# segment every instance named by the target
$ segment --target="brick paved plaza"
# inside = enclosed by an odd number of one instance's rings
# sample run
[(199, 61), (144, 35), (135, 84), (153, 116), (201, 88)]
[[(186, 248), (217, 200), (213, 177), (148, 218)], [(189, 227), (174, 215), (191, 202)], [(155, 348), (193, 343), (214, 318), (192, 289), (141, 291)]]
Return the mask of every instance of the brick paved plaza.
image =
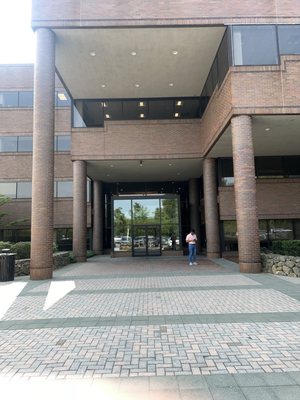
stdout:
[(0, 391), (10, 398), (77, 399), (121, 400), (128, 399), (184, 400), (202, 399), (227, 400), (246, 399), (300, 399), (300, 280), (296, 278), (283, 278), (266, 274), (239, 274), (237, 265), (229, 261), (219, 259), (216, 263), (200, 257), (198, 266), (189, 267), (186, 257), (132, 258), (111, 258), (107, 256), (98, 256), (85, 263), (74, 264), (54, 272), (54, 279), (50, 281), (30, 281), (28, 277), (16, 278), (14, 282), (0, 283)]

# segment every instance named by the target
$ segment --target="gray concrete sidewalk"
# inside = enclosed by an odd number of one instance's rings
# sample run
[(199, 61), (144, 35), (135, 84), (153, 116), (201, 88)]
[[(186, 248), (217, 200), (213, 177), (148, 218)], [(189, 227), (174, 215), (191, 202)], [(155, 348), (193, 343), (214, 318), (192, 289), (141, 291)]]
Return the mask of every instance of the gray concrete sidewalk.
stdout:
[(54, 279), (50, 281), (31, 281), (26, 277), (17, 279), (13, 282), (0, 284), (0, 390), (13, 398), (40, 398), (75, 399), (79, 398), (120, 400), (129, 399), (215, 399), (283, 399), (300, 399), (300, 280), (296, 278), (283, 279), (269, 274), (248, 275), (239, 273), (237, 265), (225, 260), (211, 261), (201, 257), (197, 266), (189, 267), (186, 257), (114, 258), (100, 256), (91, 259), (86, 263), (74, 264), (54, 272)]

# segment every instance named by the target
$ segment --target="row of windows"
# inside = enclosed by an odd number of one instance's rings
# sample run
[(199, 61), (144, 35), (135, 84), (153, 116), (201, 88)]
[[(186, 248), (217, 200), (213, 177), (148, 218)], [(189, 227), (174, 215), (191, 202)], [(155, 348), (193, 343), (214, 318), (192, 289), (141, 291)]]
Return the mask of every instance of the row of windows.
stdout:
[[(33, 140), (32, 136), (0, 136), (0, 152), (32, 152), (33, 146)], [(63, 152), (70, 151), (71, 143), (71, 135), (55, 135), (54, 138), (54, 151)]]
[(280, 61), (280, 55), (300, 54), (300, 25), (245, 25), (241, 26), (232, 26), (226, 31), (211, 68), (208, 77), (201, 95), (208, 102), (217, 84), (221, 84), (228, 70), (230, 65), (240, 66), (245, 65), (277, 65)]
[[(0, 91), (0, 108), (6, 108), (27, 107), (33, 107), (33, 91), (31, 90), (29, 91)], [(70, 99), (68, 95), (65, 91), (61, 90), (55, 90), (55, 107), (69, 107), (71, 103)]]
[[(270, 157), (255, 157), (255, 172), (257, 178), (300, 178), (300, 156), (272, 156)], [(234, 181), (233, 164), (232, 158), (219, 158), (218, 161), (218, 182), (220, 186), (228, 186), (233, 185)]]
[[(0, 182), (0, 194), (13, 199), (26, 199), (24, 198), (30, 199), (32, 196), (32, 181), (23, 181), (21, 182)], [(59, 198), (73, 198), (73, 181), (54, 181), (54, 197)], [(88, 178), (87, 183), (87, 201), (90, 202), (91, 188), (91, 182)]]

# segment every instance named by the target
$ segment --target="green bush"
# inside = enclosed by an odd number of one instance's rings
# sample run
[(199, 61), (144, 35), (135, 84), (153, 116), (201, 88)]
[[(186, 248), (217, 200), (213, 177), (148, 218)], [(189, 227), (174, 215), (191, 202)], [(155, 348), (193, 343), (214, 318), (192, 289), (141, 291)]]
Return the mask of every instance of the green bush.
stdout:
[(16, 259), (26, 259), (30, 258), (30, 251), (31, 243), (29, 242), (19, 242), (12, 245), (11, 246), (11, 251), (14, 253), (16, 253)]
[(296, 257), (300, 256), (300, 240), (284, 240), (282, 241), (273, 241), (272, 244), (272, 249), (273, 253), (278, 254), (293, 256), (297, 256)]
[(87, 250), (87, 258), (89, 258), (94, 256), (97, 254), (95, 252), (91, 250)]
[(2, 252), (2, 249), (11, 249), (12, 244), (10, 242), (6, 242), (0, 241), (0, 249)]

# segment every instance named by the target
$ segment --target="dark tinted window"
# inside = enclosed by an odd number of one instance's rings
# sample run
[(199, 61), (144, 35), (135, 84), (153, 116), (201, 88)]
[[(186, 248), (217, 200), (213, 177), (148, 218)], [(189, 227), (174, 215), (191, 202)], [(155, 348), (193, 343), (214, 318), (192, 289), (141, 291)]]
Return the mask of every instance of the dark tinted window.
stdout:
[(284, 172), (285, 176), (290, 177), (300, 177), (300, 157), (298, 156), (291, 157), (293, 156), (289, 157), (284, 157), (283, 160), (284, 168)]
[(17, 136), (6, 136), (8, 137), (2, 136), (4, 137), (0, 137), (0, 152), (17, 152)]
[(18, 152), (32, 152), (33, 145), (32, 142), (32, 136), (19, 136), (18, 141)]
[(0, 92), (0, 107), (17, 107), (18, 105), (18, 92)]
[(275, 26), (260, 26), (257, 25), (253, 26), (233, 26), (233, 43), (234, 65), (267, 65), (278, 64), (278, 56), (276, 32)]
[(227, 32), (226, 32), (223, 38), (217, 54), (218, 72), (218, 78), (220, 84), (224, 79), (227, 72), (229, 68), (228, 43), (228, 36)]
[(300, 54), (300, 25), (279, 25), (278, 28), (278, 32), (279, 44), (280, 54)]
[(31, 91), (21, 91), (23, 92), (19, 92), (19, 106), (22, 107), (32, 107), (33, 105), (33, 92)]
[(282, 176), (284, 175), (283, 168), (283, 162), (282, 157), (256, 157), (255, 160), (256, 171), (256, 175), (259, 177), (263, 177), (265, 176), (269, 177), (274, 176), (274, 177), (278, 176)]

